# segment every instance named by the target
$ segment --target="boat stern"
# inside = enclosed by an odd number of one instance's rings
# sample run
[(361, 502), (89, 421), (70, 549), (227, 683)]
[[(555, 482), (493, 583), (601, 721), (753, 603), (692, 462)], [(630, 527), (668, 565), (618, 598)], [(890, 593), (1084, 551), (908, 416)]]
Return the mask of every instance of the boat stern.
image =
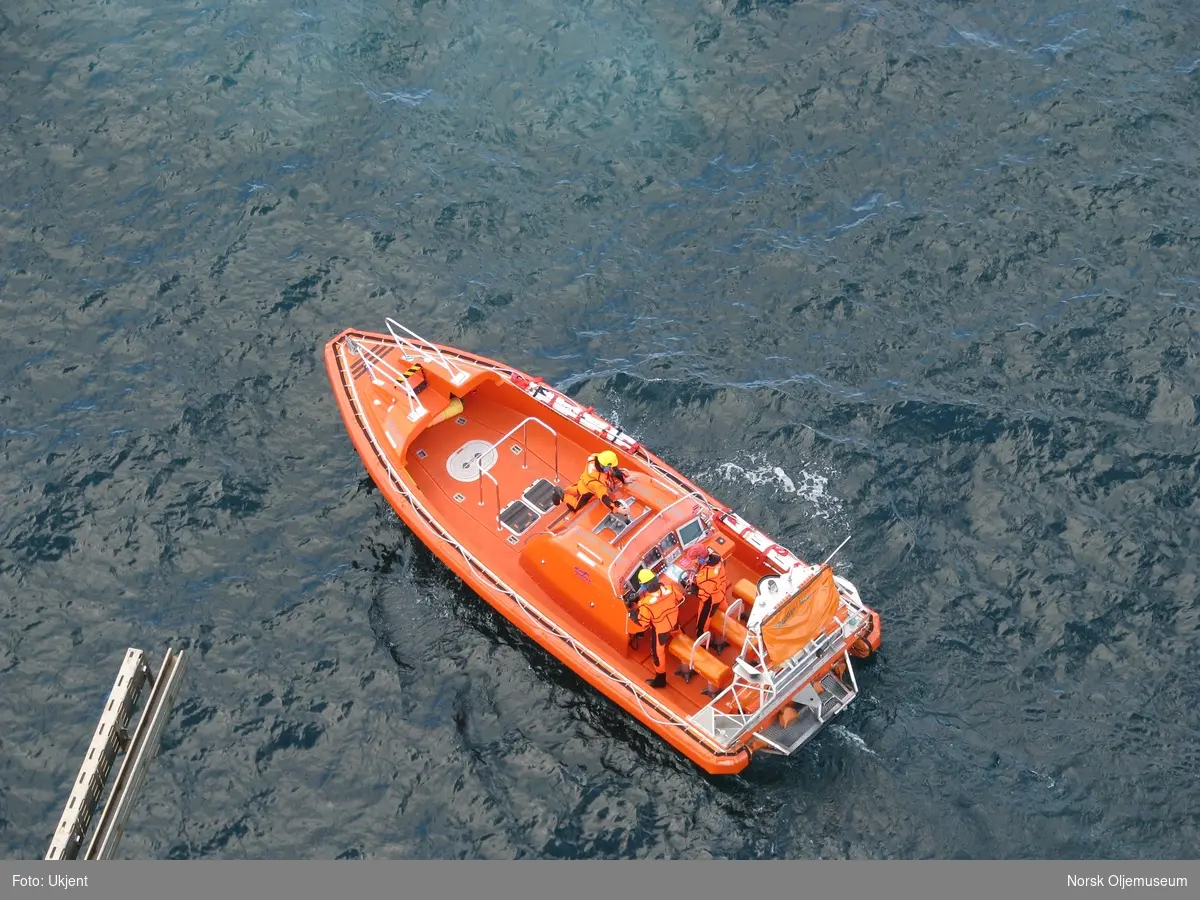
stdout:
[(740, 656), (733, 662), (733, 682), (691, 719), (722, 745), (777, 755), (792, 755), (856, 700), (859, 690), (852, 657), (869, 657), (879, 646), (878, 614), (862, 604), (852, 583), (833, 575), (828, 566), (802, 566), (775, 579), (763, 579), (747, 624), (747, 641)]
[(859, 693), (851, 658), (848, 654), (821, 677), (806, 684), (786, 702), (753, 733), (753, 738), (759, 745), (756, 750), (770, 754), (791, 755), (811, 740), (835, 717), (849, 706)]

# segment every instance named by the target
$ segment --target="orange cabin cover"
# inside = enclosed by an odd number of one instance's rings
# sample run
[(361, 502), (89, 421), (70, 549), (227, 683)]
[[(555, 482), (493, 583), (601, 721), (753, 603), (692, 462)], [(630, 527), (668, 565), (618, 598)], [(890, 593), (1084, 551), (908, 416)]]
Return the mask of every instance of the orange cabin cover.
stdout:
[(767, 618), (761, 626), (762, 638), (769, 662), (773, 665), (791, 658), (822, 632), (831, 621), (838, 610), (839, 596), (832, 569), (824, 565), (820, 571), (789, 600)]

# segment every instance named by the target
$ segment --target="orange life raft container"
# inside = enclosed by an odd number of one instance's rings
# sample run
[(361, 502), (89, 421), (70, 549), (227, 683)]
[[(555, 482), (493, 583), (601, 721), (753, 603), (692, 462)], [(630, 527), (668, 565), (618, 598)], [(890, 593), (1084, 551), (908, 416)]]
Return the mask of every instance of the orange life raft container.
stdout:
[[(388, 318), (387, 334), (347, 330), (325, 345), (325, 362), (346, 427), (368, 471), (397, 514), (437, 556), (492, 606), (582, 678), (711, 774), (734, 774), (747, 766), (754, 752), (792, 754), (853, 700), (858, 690), (851, 656), (869, 656), (880, 647), (880, 617), (862, 602), (854, 585), (825, 565), (808, 565), (691, 483), (627, 434), (540, 380), (484, 357), (427, 341)], [(654, 672), (650, 644), (628, 614), (643, 565), (681, 586), (680, 630), (666, 647), (674, 666), (664, 689), (647, 685)], [(614, 510), (594, 500), (573, 511), (560, 501), (592, 452), (616, 450), (628, 481), (615, 492)], [(695, 635), (698, 601), (687, 589), (700, 546), (713, 547), (724, 559), (730, 587), (726, 609), (710, 617), (705, 634)]]

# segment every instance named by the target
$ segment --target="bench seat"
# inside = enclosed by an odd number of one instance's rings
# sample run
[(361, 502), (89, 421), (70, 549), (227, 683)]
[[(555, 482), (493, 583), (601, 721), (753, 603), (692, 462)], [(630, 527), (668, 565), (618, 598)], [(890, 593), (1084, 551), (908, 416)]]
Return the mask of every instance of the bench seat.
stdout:
[(689, 681), (693, 670), (701, 675), (708, 683), (710, 691), (715, 692), (723, 689), (732, 683), (733, 677), (731, 668), (702, 646), (694, 646), (695, 640), (678, 632), (668, 645), (668, 651), (686, 666), (677, 672)]

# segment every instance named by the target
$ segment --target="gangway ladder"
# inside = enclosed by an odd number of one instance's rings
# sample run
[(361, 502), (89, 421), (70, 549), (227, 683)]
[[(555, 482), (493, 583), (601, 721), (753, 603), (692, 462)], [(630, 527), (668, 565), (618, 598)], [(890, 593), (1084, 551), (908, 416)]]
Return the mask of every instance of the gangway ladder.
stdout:
[[(152, 676), (149, 659), (141, 649), (128, 648), (45, 858), (49, 860), (91, 859), (110, 859), (114, 856), (138, 793), (144, 783), (150, 762), (157, 756), (162, 734), (181, 685), (185, 666), (182, 652), (167, 650), (157, 674)], [(118, 754), (123, 756), (110, 792), (101, 812), (96, 812)], [(130, 733), (129, 724), (139, 697), (148, 683), (150, 688), (136, 727)], [(89, 840), (85, 841), (93, 821), (95, 825)]]

